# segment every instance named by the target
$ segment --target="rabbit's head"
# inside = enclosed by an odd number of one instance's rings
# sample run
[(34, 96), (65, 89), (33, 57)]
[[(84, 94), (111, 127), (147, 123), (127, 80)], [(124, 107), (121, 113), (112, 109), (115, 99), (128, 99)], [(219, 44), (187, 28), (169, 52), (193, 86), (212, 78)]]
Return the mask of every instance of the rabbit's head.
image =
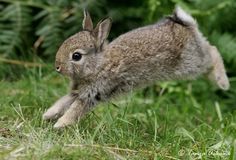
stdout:
[(96, 68), (101, 60), (103, 50), (105, 41), (108, 36), (111, 26), (111, 19), (107, 18), (100, 21), (93, 30), (93, 24), (90, 16), (88, 12), (84, 10), (83, 30), (68, 38), (60, 47), (56, 55), (55, 67), (58, 72), (68, 76), (77, 78), (88, 77), (95, 72)]

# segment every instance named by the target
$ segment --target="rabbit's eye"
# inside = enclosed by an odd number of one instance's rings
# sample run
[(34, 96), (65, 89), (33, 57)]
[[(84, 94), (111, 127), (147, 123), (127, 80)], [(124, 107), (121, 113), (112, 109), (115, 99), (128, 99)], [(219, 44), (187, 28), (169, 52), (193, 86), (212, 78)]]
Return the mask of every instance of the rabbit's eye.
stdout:
[(72, 58), (74, 61), (78, 61), (82, 58), (82, 54), (78, 52), (74, 52), (76, 53), (73, 53)]

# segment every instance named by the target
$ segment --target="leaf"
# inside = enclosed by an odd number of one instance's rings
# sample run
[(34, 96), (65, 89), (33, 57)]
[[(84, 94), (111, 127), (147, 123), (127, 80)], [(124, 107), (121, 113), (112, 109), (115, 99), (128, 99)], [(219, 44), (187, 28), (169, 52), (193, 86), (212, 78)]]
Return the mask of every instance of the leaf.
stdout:
[(26, 53), (24, 48), (28, 46), (26, 45), (30, 45), (30, 41), (25, 41), (30, 39), (27, 34), (30, 29), (30, 26), (32, 22), (31, 9), (27, 7), (22, 6), (18, 3), (14, 3), (9, 5), (6, 8), (1, 11), (0, 18), (0, 29), (1, 27), (0, 36), (0, 42), (1, 46), (0, 51), (1, 54), (4, 54), (4, 56), (15, 56), (16, 54), (20, 54), (24, 55)]

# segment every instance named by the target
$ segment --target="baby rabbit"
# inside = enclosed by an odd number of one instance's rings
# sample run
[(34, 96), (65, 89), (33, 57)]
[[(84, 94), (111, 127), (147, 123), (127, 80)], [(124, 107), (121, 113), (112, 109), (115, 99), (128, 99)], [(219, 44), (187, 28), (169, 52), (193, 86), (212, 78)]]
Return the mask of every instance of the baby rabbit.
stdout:
[(59, 118), (53, 128), (61, 128), (74, 123), (82, 118), (83, 116), (100, 102), (104, 102), (117, 95), (158, 81), (189, 79), (193, 79), (201, 75), (205, 75), (221, 89), (226, 90), (229, 88), (229, 82), (227, 77), (222, 59), (216, 47), (212, 46), (202, 35), (198, 28), (196, 21), (188, 14), (179, 7), (176, 7), (173, 15), (165, 18), (161, 21), (155, 24), (143, 27), (133, 30), (118, 37), (110, 43), (106, 43), (112, 22), (110, 18), (102, 19), (94, 29), (90, 14), (84, 10), (83, 30), (67, 39), (61, 46), (57, 52), (55, 65), (56, 71), (71, 78), (71, 92), (57, 101), (43, 116), (43, 119), (47, 120)]

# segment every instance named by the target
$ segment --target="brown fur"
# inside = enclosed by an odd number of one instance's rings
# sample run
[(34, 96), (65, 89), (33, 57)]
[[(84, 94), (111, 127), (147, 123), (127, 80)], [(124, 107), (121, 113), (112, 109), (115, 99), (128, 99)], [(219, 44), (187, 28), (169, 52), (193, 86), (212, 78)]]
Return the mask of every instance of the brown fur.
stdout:
[[(57, 52), (55, 65), (58, 72), (70, 77), (72, 81), (71, 89), (71, 93), (57, 101), (43, 116), (44, 119), (52, 119), (62, 115), (54, 126), (56, 128), (61, 128), (75, 122), (99, 102), (106, 101), (119, 94), (127, 92), (133, 89), (148, 85), (156, 81), (189, 79), (193, 79), (203, 74), (207, 74), (212, 81), (217, 84), (220, 88), (225, 90), (229, 88), (229, 84), (221, 57), (216, 48), (210, 45), (208, 41), (202, 36), (197, 27), (197, 24), (194, 19), (180, 8), (177, 8), (173, 16), (166, 18), (155, 24), (139, 28), (126, 33), (120, 36), (110, 43), (105, 42), (109, 33), (111, 25), (111, 19), (105, 19), (99, 22), (97, 26), (93, 30), (93, 24), (88, 12), (84, 12), (83, 30), (67, 39), (61, 46)], [(78, 61), (73, 60), (72, 55), (76, 52), (82, 53), (82, 58)]]

